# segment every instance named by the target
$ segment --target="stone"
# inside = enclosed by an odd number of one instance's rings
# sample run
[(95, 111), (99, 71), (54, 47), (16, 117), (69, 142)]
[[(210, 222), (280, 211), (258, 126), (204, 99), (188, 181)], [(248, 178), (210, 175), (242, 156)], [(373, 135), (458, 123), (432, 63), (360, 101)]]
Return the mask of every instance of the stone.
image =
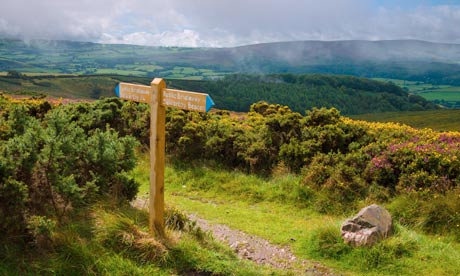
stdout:
[(341, 233), (342, 237), (346, 243), (355, 246), (371, 246), (386, 238), (391, 234), (392, 226), (392, 218), (389, 212), (381, 206), (373, 204), (360, 210), (360, 212), (354, 217), (345, 221), (341, 227)]

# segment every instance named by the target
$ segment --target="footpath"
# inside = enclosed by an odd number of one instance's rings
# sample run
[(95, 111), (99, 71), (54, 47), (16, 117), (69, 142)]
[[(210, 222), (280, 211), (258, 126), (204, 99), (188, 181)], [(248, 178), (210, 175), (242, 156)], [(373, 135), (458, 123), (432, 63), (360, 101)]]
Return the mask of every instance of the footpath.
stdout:
[[(292, 252), (290, 248), (286, 246), (275, 245), (264, 239), (253, 235), (248, 234), (236, 229), (232, 229), (226, 225), (213, 223), (200, 217), (195, 214), (187, 214), (189, 219), (196, 222), (196, 225), (206, 232), (210, 232), (215, 239), (232, 248), (241, 259), (246, 259), (254, 262), (260, 265), (268, 265), (278, 269), (290, 271), (296, 275), (334, 276), (340, 274), (335, 274), (328, 268), (316, 262), (309, 260), (297, 258)], [(132, 202), (132, 206), (142, 209), (148, 209), (148, 199), (139, 198)]]

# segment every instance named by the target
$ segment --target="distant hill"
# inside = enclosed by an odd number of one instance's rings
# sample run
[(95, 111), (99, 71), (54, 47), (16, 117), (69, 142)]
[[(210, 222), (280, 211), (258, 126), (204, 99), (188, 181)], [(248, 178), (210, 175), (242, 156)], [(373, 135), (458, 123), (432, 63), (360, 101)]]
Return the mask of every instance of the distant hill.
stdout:
[(99, 44), (94, 43), (63, 41), (43, 41), (37, 40), (26, 43), (18, 40), (0, 40), (0, 71), (16, 70), (24, 72), (37, 72), (91, 74), (119, 74), (151, 77), (156, 76), (168, 78), (211, 79), (220, 78), (226, 73), (320, 73), (403, 79), (439, 84), (460, 85), (460, 44), (446, 44), (412, 40), (368, 41), (308, 41), (269, 43), (229, 48), (200, 48), (154, 47), (127, 45)]
[[(334, 107), (338, 109), (344, 114), (355, 114), (397, 111), (422, 110), (435, 109), (435, 105), (416, 95), (410, 95), (404, 90), (392, 83), (377, 81), (349, 76), (317, 75), (273, 74), (275, 75), (228, 75), (219, 80), (207, 81), (166, 79), (168, 87), (209, 93), (214, 100), (217, 108), (235, 111), (248, 111), (251, 104), (261, 101), (289, 106), (292, 110), (303, 113), (314, 107)], [(115, 96), (114, 89), (119, 81), (140, 83), (148, 85), (152, 79), (145, 77), (119, 76), (115, 75), (61, 76), (28, 76), (20, 75), (15, 77), (9, 76), (0, 77), (0, 91), (17, 94), (25, 94), (38, 96), (43, 95), (72, 98), (91, 98), (96, 99), (102, 96), (106, 97)]]

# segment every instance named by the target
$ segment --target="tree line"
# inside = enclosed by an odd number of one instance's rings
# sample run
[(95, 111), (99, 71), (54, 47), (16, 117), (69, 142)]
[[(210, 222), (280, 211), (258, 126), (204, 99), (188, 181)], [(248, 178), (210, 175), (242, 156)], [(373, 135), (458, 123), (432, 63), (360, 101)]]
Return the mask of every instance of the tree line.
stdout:
[(285, 105), (294, 111), (302, 113), (315, 107), (336, 108), (346, 115), (395, 111), (409, 111), (435, 109), (436, 105), (419, 96), (409, 94), (395, 84), (348, 76), (316, 75), (273, 74), (275, 75), (228, 75), (221, 80), (213, 81), (168, 80), (168, 86), (189, 90), (209, 93), (216, 103), (217, 108), (235, 111), (248, 112), (251, 104), (260, 101)]

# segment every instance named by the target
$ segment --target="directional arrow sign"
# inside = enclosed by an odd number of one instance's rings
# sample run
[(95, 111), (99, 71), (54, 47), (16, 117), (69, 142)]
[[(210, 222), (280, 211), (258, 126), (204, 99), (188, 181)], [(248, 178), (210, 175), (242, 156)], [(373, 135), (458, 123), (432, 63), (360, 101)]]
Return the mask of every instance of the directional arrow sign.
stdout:
[[(213, 105), (214, 107), (214, 102), (208, 94), (172, 89), (163, 89), (163, 100), (162, 105), (168, 107), (172, 107), (185, 110), (204, 112), (208, 112)], [(115, 89), (116, 94), (119, 98), (136, 101), (137, 102), (150, 103), (152, 87), (150, 86), (141, 85), (126, 83), (119, 83)]]
[(120, 83), (116, 86), (115, 90), (117, 97), (124, 99), (136, 101), (137, 102), (150, 103), (152, 87), (150, 86), (141, 85), (126, 83)]
[(194, 111), (204, 112), (208, 112), (210, 108), (215, 104), (208, 94), (192, 92), (179, 90), (169, 89), (165, 89), (163, 95), (163, 105), (169, 107), (174, 107), (180, 109)]

